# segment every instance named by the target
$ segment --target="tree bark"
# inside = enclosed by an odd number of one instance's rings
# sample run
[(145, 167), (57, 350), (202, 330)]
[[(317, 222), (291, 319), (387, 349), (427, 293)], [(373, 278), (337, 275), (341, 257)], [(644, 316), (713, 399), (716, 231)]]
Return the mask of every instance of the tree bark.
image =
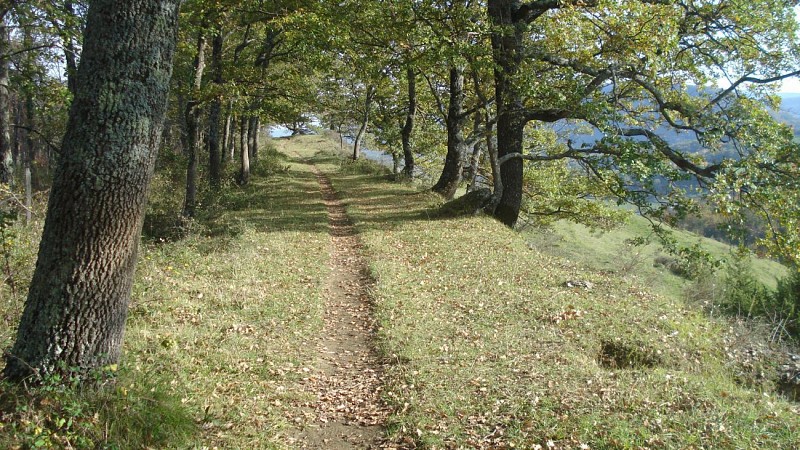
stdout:
[(228, 162), (233, 160), (234, 150), (234, 121), (232, 113), (231, 114), (232, 105), (229, 103), (226, 109), (223, 131), (222, 146), (222, 163), (224, 167)]
[(238, 179), (238, 184), (244, 186), (249, 182), (250, 172), (250, 157), (248, 133), (249, 121), (246, 117), (242, 117), (241, 120), (239, 140), (240, 138), (241, 156), (241, 162), (240, 171)]
[[(489, 17), (494, 28), (491, 39), (495, 69), (495, 93), (497, 113), (497, 145), (499, 158), (514, 153), (522, 153), (523, 137), (524, 129), (527, 122), (525, 118), (522, 97), (515, 87), (513, 81), (519, 69), (522, 59), (522, 42), (525, 24), (517, 13), (520, 2), (513, 0), (488, 0)], [(500, 180), (503, 186), (502, 193), (494, 210), (497, 218), (509, 227), (514, 227), (520, 212), (523, 189), (523, 159), (513, 158), (500, 166)]]
[(396, 152), (392, 152), (391, 154), (393, 163), (392, 173), (396, 176), (400, 174), (401, 173), (400, 164), (403, 158), (402, 155)]
[[(468, 174), (467, 192), (470, 192), (475, 189), (475, 185), (478, 174), (483, 148), (485, 143), (486, 142), (480, 139), (476, 139), (473, 145), (473, 151), (471, 156)], [(479, 130), (482, 125), (482, 114), (476, 112), (475, 119), (475, 130)]]
[(182, 216), (186, 218), (191, 218), (195, 216), (196, 210), (197, 176), (199, 149), (199, 134), (201, 117), (200, 98), (199, 98), (205, 66), (205, 53), (206, 39), (202, 30), (198, 34), (196, 53), (194, 64), (194, 73), (191, 97), (186, 106), (185, 115), (186, 149), (188, 157), (187, 170), (186, 193)]
[[(208, 140), (209, 162), (209, 175), (211, 187), (219, 188), (221, 184), (222, 171), (221, 164), (220, 131), (222, 100), (218, 93), (211, 103), (208, 121)], [(213, 73), (213, 83), (219, 87), (223, 84), (222, 61), (223, 41), (223, 37), (221, 33), (216, 33), (212, 40), (212, 58), (211, 65)]]
[(401, 131), (401, 136), (404, 160), (405, 164), (403, 172), (407, 177), (412, 178), (414, 173), (414, 169), (415, 163), (413, 149), (411, 140), (413, 132), (415, 121), (417, 106), (416, 83), (416, 71), (410, 65), (407, 69), (408, 95), (408, 109), (405, 124)]
[[(30, 225), (32, 221), (32, 175), (31, 170), (34, 159), (37, 152), (35, 143), (31, 131), (26, 131), (25, 150), (22, 156), (24, 164), (25, 211), (26, 225)], [(34, 101), (33, 94), (30, 89), (25, 89), (25, 95), (26, 125), (29, 130), (33, 130), (36, 126), (35, 122)]]
[(463, 134), (466, 118), (463, 107), (465, 97), (464, 88), (464, 71), (462, 67), (453, 66), (450, 70), (450, 99), (447, 117), (447, 152), (443, 169), (439, 179), (432, 189), (448, 200), (453, 198), (462, 179), (463, 163), (467, 145)]
[(259, 139), (259, 135), (258, 131), (260, 126), (260, 121), (258, 116), (250, 116), (248, 124), (248, 139), (250, 158), (250, 163), (254, 164), (258, 161)]
[(10, 8), (6, 7), (0, 9), (0, 184), (12, 184), (13, 180), (13, 158), (11, 140), (10, 90), (9, 67), (10, 62), (8, 56), (10, 46), (9, 37), (9, 31), (7, 25), (7, 18)]
[(95, 0), (90, 3), (82, 57), (77, 77), (77, 87), (52, 187), (36, 268), (13, 348), (6, 357), (5, 377), (19, 381), (34, 375), (39, 382), (47, 374), (80, 375), (118, 361), (122, 342), (148, 188), (161, 138), (177, 33), (179, 0), (133, 0), (127, 1)]
[(360, 157), (362, 141), (367, 130), (371, 109), (372, 102), (376, 89), (374, 86), (368, 86), (367, 89), (364, 107), (364, 112), (359, 130), (354, 141), (353, 152), (353, 160), (356, 160)]
[(491, 168), (493, 185), (493, 190), (489, 205), (485, 208), (485, 212), (491, 215), (495, 215), (495, 209), (500, 202), (503, 194), (503, 188), (501, 172), (498, 155), (497, 147), (495, 143), (493, 132), (493, 125), (488, 119), (484, 131), (484, 136), (487, 155), (488, 153)]

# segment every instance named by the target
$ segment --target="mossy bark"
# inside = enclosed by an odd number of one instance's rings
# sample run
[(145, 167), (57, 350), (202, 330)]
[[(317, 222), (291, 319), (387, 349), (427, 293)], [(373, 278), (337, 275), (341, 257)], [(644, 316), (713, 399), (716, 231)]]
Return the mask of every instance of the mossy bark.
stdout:
[(119, 358), (135, 266), (147, 191), (161, 138), (177, 31), (179, 0), (134, 0), (123, 2), (96, 0), (90, 5), (82, 57), (76, 80), (76, 91), (54, 179), (36, 268), (14, 346), (6, 357), (5, 377), (16, 380), (56, 373), (83, 373), (116, 362)]

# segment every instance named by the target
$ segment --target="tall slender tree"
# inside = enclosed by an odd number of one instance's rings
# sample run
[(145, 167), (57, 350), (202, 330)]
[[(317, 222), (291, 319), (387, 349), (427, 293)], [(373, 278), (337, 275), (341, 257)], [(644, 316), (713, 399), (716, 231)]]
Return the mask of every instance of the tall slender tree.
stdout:
[(10, 89), (9, 71), (10, 59), (9, 51), (10, 47), (9, 38), (9, 33), (7, 25), (8, 16), (11, 10), (11, 6), (4, 3), (0, 8), (0, 183), (9, 184), (13, 181), (13, 161), (11, 140)]
[(200, 135), (201, 109), (201, 101), (200, 97), (205, 66), (205, 53), (206, 43), (205, 30), (201, 28), (198, 32), (195, 60), (193, 66), (194, 70), (190, 98), (186, 104), (184, 115), (185, 125), (185, 140), (186, 146), (185, 151), (188, 157), (187, 170), (186, 191), (182, 216), (188, 218), (194, 217), (196, 208), (198, 173), (198, 163)]

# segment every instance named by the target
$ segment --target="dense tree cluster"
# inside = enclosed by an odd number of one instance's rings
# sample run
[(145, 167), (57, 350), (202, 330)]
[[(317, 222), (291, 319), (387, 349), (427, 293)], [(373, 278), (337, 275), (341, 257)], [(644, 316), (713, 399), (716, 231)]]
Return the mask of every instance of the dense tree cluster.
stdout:
[[(259, 137), (265, 124), (281, 123), (298, 132), (317, 122), (353, 144), (352, 157), (358, 159), (365, 142), (394, 156), (396, 173), (429, 177), (434, 191), (449, 199), (461, 188), (489, 187), (493, 193), (482, 209), (512, 227), (521, 219), (543, 221), (566, 218), (605, 227), (621, 214), (609, 202), (632, 205), (639, 213), (657, 219), (681, 220), (699, 201), (721, 214), (731, 224), (761, 221), (767, 229), (760, 244), (791, 265), (800, 262), (798, 146), (791, 129), (773, 119), (777, 81), (800, 74), (797, 23), (792, 3), (781, 0), (540, 0), (436, 1), (192, 0), (183, 2), (178, 16), (178, 2), (147, 0), (112, 2), (1, 1), (0, 5), (0, 182), (11, 184), (21, 179), (17, 168), (36, 169), (40, 187), (55, 161), (47, 225), (18, 343), (7, 360), (6, 375), (18, 378), (70, 368), (85, 370), (116, 359), (128, 300), (146, 189), (158, 147), (186, 158), (185, 218), (196, 215), (198, 186), (221, 187), (226, 165), (236, 164), (239, 184), (246, 184), (259, 155)], [(111, 334), (100, 333), (77, 318), (90, 315), (115, 325)]]

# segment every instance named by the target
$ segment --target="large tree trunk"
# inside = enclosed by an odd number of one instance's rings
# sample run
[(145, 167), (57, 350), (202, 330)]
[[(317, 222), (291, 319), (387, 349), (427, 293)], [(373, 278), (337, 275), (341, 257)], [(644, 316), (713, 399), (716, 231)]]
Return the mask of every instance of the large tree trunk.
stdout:
[[(514, 85), (514, 79), (519, 69), (522, 59), (521, 53), (524, 24), (514, 18), (518, 17), (519, 2), (514, 0), (488, 0), (489, 17), (495, 29), (491, 37), (495, 70), (495, 79), (497, 118), (497, 145), (499, 158), (514, 153), (522, 153), (523, 135), (526, 122), (521, 96)], [(523, 159), (513, 158), (500, 167), (502, 190), (502, 195), (494, 209), (496, 218), (511, 228), (516, 224), (520, 212), (523, 190)]]
[(401, 131), (401, 136), (403, 152), (403, 156), (405, 161), (405, 166), (402, 172), (409, 178), (413, 177), (415, 163), (413, 150), (411, 140), (413, 132), (417, 107), (416, 82), (416, 71), (410, 65), (407, 69), (408, 95), (408, 109), (405, 124)]
[(9, 7), (5, 7), (0, 10), (0, 184), (11, 184), (13, 180), (13, 158), (11, 141), (10, 124), (11, 118), (10, 109), (11, 107), (9, 86), (10, 82), (9, 77), (9, 60), (8, 55), (10, 46), (9, 39), (8, 28), (6, 24), (9, 11)]
[(375, 87), (368, 85), (367, 89), (361, 125), (354, 141), (353, 152), (353, 160), (357, 160), (360, 156), (362, 142), (367, 130), (371, 109), (373, 97), (376, 91)]
[[(222, 171), (221, 162), (220, 132), (222, 100), (218, 93), (216, 98), (211, 102), (208, 121), (208, 140), (209, 162), (209, 174), (211, 187), (218, 188), (221, 184)], [(223, 84), (222, 61), (223, 41), (223, 37), (221, 33), (217, 33), (212, 40), (212, 59), (211, 64), (214, 76), (213, 82), (219, 87)]]
[(183, 217), (190, 218), (195, 217), (197, 186), (197, 176), (199, 149), (199, 134), (201, 117), (200, 98), (199, 98), (205, 66), (205, 52), (206, 40), (202, 30), (198, 34), (197, 45), (197, 52), (194, 62), (194, 74), (191, 97), (186, 106), (185, 113), (186, 151), (188, 155), (186, 191), (183, 213)]
[[(485, 141), (477, 138), (473, 144), (473, 151), (471, 156), (469, 169), (467, 170), (468, 175), (467, 192), (474, 191), (482, 156), (482, 152)], [(485, 121), (482, 121), (483, 114), (479, 113), (476, 113), (475, 118), (475, 130), (478, 131)]]
[(77, 87), (53, 182), (36, 268), (13, 348), (6, 356), (5, 376), (13, 380), (56, 373), (83, 373), (117, 362), (120, 353), (147, 193), (162, 132), (178, 24), (178, 0), (133, 0), (127, 1), (95, 0), (90, 3), (83, 53), (77, 77)]
[(453, 198), (462, 179), (463, 163), (467, 145), (463, 133), (465, 126), (466, 116), (463, 110), (463, 105), (465, 97), (464, 90), (464, 75), (462, 67), (453, 66), (450, 70), (450, 100), (447, 117), (447, 152), (443, 169), (439, 179), (432, 189), (448, 200)]

